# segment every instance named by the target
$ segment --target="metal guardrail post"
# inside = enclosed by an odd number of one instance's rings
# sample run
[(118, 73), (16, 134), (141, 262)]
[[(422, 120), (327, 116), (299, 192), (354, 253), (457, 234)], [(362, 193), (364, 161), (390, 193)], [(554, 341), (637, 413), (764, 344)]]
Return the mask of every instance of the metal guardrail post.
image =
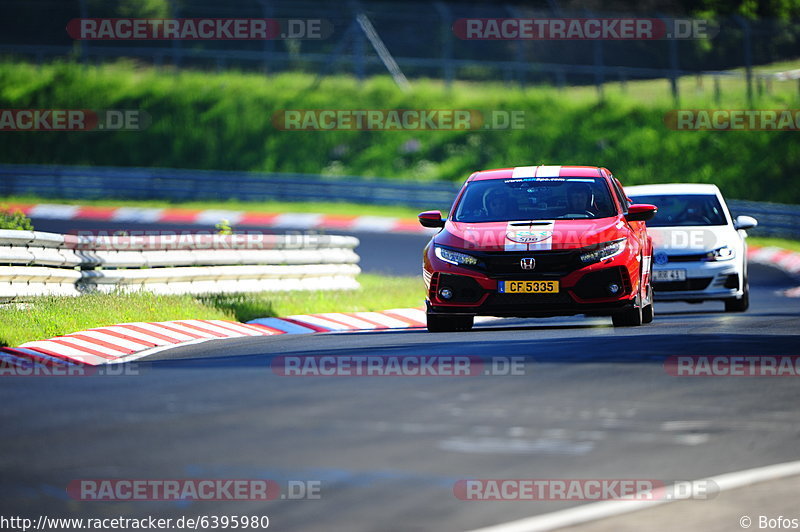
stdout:
[(752, 68), (753, 64), (752, 55), (752, 29), (749, 21), (742, 17), (737, 15), (732, 18), (743, 28), (743, 55), (745, 67), (746, 89), (748, 104), (752, 106), (753, 102), (753, 77)]
[(441, 54), (442, 68), (442, 75), (445, 81), (445, 87), (450, 88), (452, 84), (454, 76), (454, 70), (452, 62), (453, 48), (453, 34), (451, 30), (451, 24), (453, 19), (452, 12), (446, 3), (437, 1), (433, 4), (441, 19), (440, 32), (440, 37), (442, 41), (442, 50)]

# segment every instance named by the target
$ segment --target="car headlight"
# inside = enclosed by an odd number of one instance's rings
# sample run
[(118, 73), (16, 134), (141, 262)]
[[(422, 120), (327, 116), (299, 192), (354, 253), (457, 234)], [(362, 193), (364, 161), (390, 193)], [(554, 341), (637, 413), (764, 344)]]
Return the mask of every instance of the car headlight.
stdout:
[(728, 246), (723, 246), (707, 253), (705, 259), (707, 261), (721, 261), (730, 260), (735, 257), (735, 250)]
[(626, 238), (616, 240), (604, 243), (593, 249), (583, 252), (580, 256), (581, 261), (586, 264), (597, 262), (616, 256), (624, 251), (626, 243)]
[(476, 266), (479, 262), (477, 258), (467, 254), (436, 246), (435, 249), (435, 255), (440, 259), (444, 261), (455, 265)]

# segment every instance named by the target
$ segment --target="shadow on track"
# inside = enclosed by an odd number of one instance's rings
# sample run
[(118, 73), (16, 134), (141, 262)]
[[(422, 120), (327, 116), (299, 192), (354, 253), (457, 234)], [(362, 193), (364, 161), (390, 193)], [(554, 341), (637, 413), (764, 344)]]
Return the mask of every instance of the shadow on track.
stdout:
[(492, 340), (463, 342), (417, 342), (413, 344), (348, 347), (322, 347), (315, 349), (285, 349), (273, 354), (261, 352), (254, 343), (252, 353), (232, 354), (145, 362), (141, 364), (149, 369), (246, 367), (269, 369), (271, 361), (278, 355), (301, 356), (366, 357), (451, 356), (455, 355), (477, 357), (487, 361), (495, 357), (522, 357), (527, 363), (582, 364), (661, 364), (667, 357), (675, 355), (728, 355), (733, 356), (796, 355), (798, 337), (791, 335), (770, 335), (768, 348), (762, 335), (750, 334), (693, 334), (689, 346), (685, 335), (631, 335), (600, 338), (542, 339), (534, 341), (506, 338), (499, 352), (497, 342)]

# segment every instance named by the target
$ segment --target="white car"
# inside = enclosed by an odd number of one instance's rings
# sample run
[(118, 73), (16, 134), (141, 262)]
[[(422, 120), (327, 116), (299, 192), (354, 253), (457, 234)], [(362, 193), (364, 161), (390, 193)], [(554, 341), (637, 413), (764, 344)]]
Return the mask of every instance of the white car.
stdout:
[(654, 204), (659, 208), (656, 216), (647, 223), (648, 233), (652, 236), (654, 244), (653, 269), (653, 284), (656, 300), (698, 302), (709, 300), (723, 300), (726, 312), (744, 312), (749, 306), (749, 291), (746, 254), (746, 230), (757, 226), (757, 221), (749, 216), (738, 216), (734, 221), (718, 187), (710, 184), (687, 184), (634, 185), (625, 188), (625, 192), (634, 203)]

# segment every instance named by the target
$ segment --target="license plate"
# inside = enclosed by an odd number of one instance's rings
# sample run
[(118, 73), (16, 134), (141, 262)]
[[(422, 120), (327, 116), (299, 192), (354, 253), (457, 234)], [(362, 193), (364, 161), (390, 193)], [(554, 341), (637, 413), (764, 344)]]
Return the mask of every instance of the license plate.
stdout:
[(559, 289), (559, 281), (498, 281), (498, 293), (558, 293)]
[(682, 269), (676, 270), (653, 270), (653, 281), (686, 281), (686, 270)]

